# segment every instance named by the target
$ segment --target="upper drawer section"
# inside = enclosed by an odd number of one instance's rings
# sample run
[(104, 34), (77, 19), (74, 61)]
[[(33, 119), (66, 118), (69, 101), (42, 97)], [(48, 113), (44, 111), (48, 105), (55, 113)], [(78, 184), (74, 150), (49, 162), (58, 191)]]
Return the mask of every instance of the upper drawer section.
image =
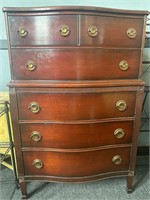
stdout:
[(12, 58), (13, 78), (16, 80), (38, 80), (36, 79), (47, 80), (95, 80), (118, 79), (125, 79), (138, 78), (139, 74), (140, 57), (141, 51), (125, 50), (115, 50), (96, 48), (59, 48), (29, 49), (19, 49), (12, 49), (11, 54)]
[(131, 18), (123, 17), (115, 17), (109, 16), (111, 17), (103, 16), (81, 15), (80, 30), (80, 41), (81, 45), (93, 45), (97, 46), (125, 47), (141, 47), (142, 41), (143, 24), (144, 20), (142, 19)]
[(76, 45), (77, 43), (77, 16), (75, 15), (53, 15), (49, 16), (8, 16), (8, 20), (10, 39), (10, 44), (12, 45), (16, 45), (20, 46), (25, 45), (25, 46), (32, 45), (66, 45), (64, 44), (71, 45)]
[(31, 16), (23, 15), (9, 15), (8, 20), (10, 39), (10, 44), (14, 46), (24, 46), (45, 45), (74, 45), (83, 46), (85, 45), (90, 46), (111, 47), (136, 48), (140, 48), (142, 44), (142, 40), (144, 19), (142, 18), (135, 18), (116, 16), (110, 16), (82, 14), (81, 15), (75, 14), (57, 14), (53, 15), (29, 15)]

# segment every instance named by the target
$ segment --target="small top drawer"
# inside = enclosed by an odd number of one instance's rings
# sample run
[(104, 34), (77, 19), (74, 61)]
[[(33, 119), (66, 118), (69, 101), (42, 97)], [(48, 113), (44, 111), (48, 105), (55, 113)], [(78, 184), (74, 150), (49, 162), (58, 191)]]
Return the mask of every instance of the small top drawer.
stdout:
[(136, 47), (140, 48), (142, 43), (142, 38), (143, 26), (144, 20), (142, 19), (131, 18), (123, 17), (96, 16), (88, 15), (81, 15), (80, 29), (81, 31), (80, 39), (81, 45), (93, 45), (97, 46), (124, 47)]
[(142, 43), (143, 26), (144, 20), (140, 18), (139, 19), (133, 18), (122, 17), (118, 17), (94, 15), (81, 15), (78, 20), (78, 15), (72, 14), (74, 15), (60, 14), (61, 15), (27, 16), (18, 15), (16, 16), (8, 16), (8, 20), (10, 39), (10, 44), (15, 46), (19, 46), (46, 45), (92, 45), (94, 46), (126, 47), (140, 48)]
[(63, 44), (72, 45), (77, 43), (77, 16), (75, 15), (51, 15), (49, 16), (10, 16), (9, 15), (8, 20), (10, 39), (10, 44), (13, 45), (19, 46), (44, 45), (59, 45)]

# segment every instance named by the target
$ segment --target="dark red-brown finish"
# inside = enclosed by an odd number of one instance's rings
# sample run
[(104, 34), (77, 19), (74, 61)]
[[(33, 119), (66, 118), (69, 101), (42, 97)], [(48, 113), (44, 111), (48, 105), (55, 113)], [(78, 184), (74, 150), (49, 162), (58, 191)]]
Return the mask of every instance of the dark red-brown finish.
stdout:
[[(131, 144), (132, 140), (133, 122), (134, 121), (120, 121), (114, 122), (116, 121), (112, 122), (94, 122), (87, 123), (77, 124), (79, 123), (74, 124), (42, 123), (21, 123), (20, 125), (21, 135), (22, 147), (37, 147), (58, 148), (62, 148), (66, 149), (70, 148), (87, 148), (103, 146), (114, 144)], [(119, 139), (114, 135), (114, 131), (119, 128), (123, 129), (124, 133), (125, 133), (124, 137)], [(34, 141), (31, 137), (31, 133), (35, 131), (39, 132), (41, 136), (41, 140), (37, 142)]]
[(127, 10), (123, 9), (107, 8), (103, 7), (85, 6), (49, 6), (45, 7), (3, 7), (3, 12), (8, 12), (8, 15), (16, 14), (17, 16), (18, 14), (25, 15), (30, 15), (31, 13), (36, 15), (37, 13), (37, 12), (44, 15), (46, 12), (50, 13), (54, 13), (59, 12), (60, 15), (62, 12), (71, 13), (77, 12), (78, 13), (92, 13), (104, 15), (114, 15), (121, 14), (123, 17), (123, 15), (127, 15), (134, 18), (135, 17), (143, 17), (143, 15), (148, 15), (149, 13), (149, 11), (143, 10)]
[[(144, 87), (144, 82), (140, 79), (142, 68), (142, 59), (144, 46), (146, 23), (146, 16), (150, 13), (146, 11), (134, 11), (93, 7), (77, 6), (59, 6), (57, 7), (25, 8), (4, 8), (7, 34), (11, 76), (11, 80), (9, 84), (10, 95), (11, 112), (19, 182), (23, 200), (27, 198), (26, 182), (34, 180), (42, 181), (67, 182), (84, 182), (118, 176), (127, 176), (127, 188), (128, 192), (132, 191), (133, 180), (135, 169), (137, 148)], [(116, 103), (120, 100), (124, 100), (128, 106), (125, 111), (119, 111), (116, 107)], [(33, 102), (39, 105), (39, 113), (32, 113), (28, 105)], [(114, 135), (114, 131), (120, 127), (125, 133), (124, 137), (119, 139)], [(90, 26), (96, 26), (98, 34), (94, 37), (89, 35), (88, 30)], [(42, 169), (36, 169), (32, 163), (37, 159), (41, 160), (43, 163)], [(69, 34), (65, 36), (61, 36), (60, 29), (64, 25), (69, 28)], [(42, 135), (40, 141), (34, 141), (31, 135), (37, 131)], [(129, 39), (127, 32), (130, 28), (135, 29), (136, 33), (135, 37)], [(122, 60), (128, 62), (128, 69), (124, 70), (120, 69), (119, 64)], [(115, 156), (120, 156), (121, 160), (120, 164), (114, 164), (112, 158)], [(35, 67), (32, 72), (27, 66), (27, 61), (32, 61)], [(20, 27), (25, 28), (25, 37), (21, 37), (18, 31)]]
[[(36, 80), (40, 79), (53, 80), (96, 80), (119, 79), (127, 79), (138, 78), (139, 72), (140, 54), (141, 54), (140, 50), (123, 50), (117, 49), (115, 50), (87, 48), (61, 48), (49, 49), (26, 49), (25, 50), (19, 49), (18, 50), (14, 49), (12, 51), (12, 60), (14, 76), (14, 79), (24, 80), (28, 80), (32, 79)], [(123, 60), (127, 60), (129, 67), (126, 71), (120, 70), (119, 64)], [(34, 62), (36, 67), (34, 71), (29, 71), (26, 66), (29, 59)]]
[[(133, 117), (135, 110), (135, 104), (136, 92), (123, 92), (117, 93), (119, 92), (109, 93), (86, 93), (82, 94), (82, 89), (80, 94), (61, 94), (35, 93), (33, 89), (33, 92), (23, 93), (18, 93), (18, 106), (19, 118), (22, 120), (32, 119), (37, 120), (55, 120), (59, 121), (70, 120), (81, 120), (98, 119), (118, 117)], [(27, 108), (31, 102), (37, 102), (40, 107), (40, 111), (37, 113), (33, 113)], [(127, 109), (123, 111), (119, 111), (116, 107), (116, 103), (120, 100), (126, 101)]]
[[(31, 152), (25, 151), (24, 150), (23, 155), (25, 166), (25, 175), (46, 175), (50, 176), (69, 177), (79, 177), (90, 176), (98, 174), (103, 173), (114, 171), (123, 171), (128, 169), (129, 161), (130, 149), (131, 148), (127, 147), (118, 148), (120, 147), (116, 148), (113, 148), (101, 150), (94, 150), (75, 153), (77, 152), (57, 152), (37, 151)], [(36, 169), (32, 164), (35, 159), (39, 159), (43, 162), (44, 166), (40, 169)], [(118, 155), (120, 155), (122, 159), (122, 163), (120, 165), (116, 165), (112, 162), (112, 158), (116, 155), (120, 154)]]
[[(9, 21), (10, 39), (11, 45), (23, 45), (27, 46), (32, 45), (66, 45), (64, 44), (74, 45), (78, 44), (85, 45), (92, 45), (118, 47), (140, 47), (142, 42), (142, 31), (141, 27), (143, 24), (143, 19), (136, 19), (111, 17), (93, 16), (83, 15), (78, 22), (77, 19), (77, 15), (62, 15), (58, 16), (53, 15), (51, 16), (27, 16), (19, 17), (21, 16), (8, 17)], [(92, 24), (98, 28), (98, 34), (95, 38), (88, 35), (88, 29)], [(68, 37), (61, 36), (59, 30), (62, 25), (66, 25), (69, 27), (70, 33)], [(127, 30), (130, 28), (135, 28), (137, 32), (137, 36), (134, 40), (129, 38), (127, 35)], [(23, 38), (20, 37), (18, 33), (19, 27), (24, 27), (28, 32), (27, 36)], [(77, 30), (80, 29), (80, 32)], [(42, 25), (42, 29), (40, 28)]]
[[(10, 39), (11, 45), (19, 46), (22, 45), (20, 46), (26, 45), (24, 46), (37, 45), (76, 45), (77, 43), (77, 16), (75, 15), (54, 15), (50, 16), (12, 16), (8, 18), (10, 35)], [(60, 35), (60, 29), (62, 25), (66, 25), (69, 27), (70, 33), (67, 37), (64, 37)], [(19, 36), (18, 31), (20, 27), (24, 27), (28, 32), (27, 36), (23, 38)]]
[[(132, 48), (136, 47), (140, 48), (142, 43), (143, 19), (122, 18), (116, 17), (112, 17), (94, 16), (90, 16), (82, 15), (81, 18), (80, 28), (81, 38), (80, 43), (81, 41), (81, 45), (97, 45), (110, 47), (125, 47)], [(87, 31), (89, 26), (90, 26), (93, 25), (97, 27), (98, 31), (98, 35), (94, 37), (89, 36)], [(137, 36), (133, 39), (129, 38), (127, 35), (127, 30), (130, 28), (134, 28), (137, 32)]]

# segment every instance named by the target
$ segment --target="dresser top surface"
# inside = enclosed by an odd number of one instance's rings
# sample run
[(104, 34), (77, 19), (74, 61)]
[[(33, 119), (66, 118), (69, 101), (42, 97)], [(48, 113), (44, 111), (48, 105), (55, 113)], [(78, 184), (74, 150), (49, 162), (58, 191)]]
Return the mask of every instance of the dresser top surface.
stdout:
[(117, 14), (134, 15), (146, 15), (150, 14), (150, 12), (145, 10), (126, 10), (122, 9), (106, 8), (102, 7), (86, 6), (51, 6), (49, 7), (5, 7), (3, 8), (3, 12), (59, 12), (57, 11), (62, 12), (78, 12), (90, 12), (103, 13), (103, 12), (111, 14)]

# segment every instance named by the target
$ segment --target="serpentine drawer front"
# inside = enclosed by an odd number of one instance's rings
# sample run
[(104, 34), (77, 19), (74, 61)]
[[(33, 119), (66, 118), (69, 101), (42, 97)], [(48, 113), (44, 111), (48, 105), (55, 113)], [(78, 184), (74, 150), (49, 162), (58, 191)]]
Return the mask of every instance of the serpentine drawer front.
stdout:
[[(136, 92), (109, 92), (91, 93), (85, 93), (85, 88), (80, 91), (82, 93), (67, 93), (63, 94), (57, 93), (44, 93), (44, 88), (42, 93), (37, 93), (33, 90), (28, 92), (22, 93), (17, 93), (19, 118), (21, 120), (51, 120), (51, 121), (55, 120), (59, 121), (72, 120), (81, 120), (100, 119), (118, 117), (134, 117), (135, 107), (135, 102)], [(74, 92), (72, 89), (70, 92)]]
[[(125, 17), (124, 18), (116, 16), (115, 17), (103, 16), (97, 16), (81, 15), (80, 30), (81, 28), (81, 44), (86, 45), (86, 44), (91, 45), (96, 45), (105, 46), (110, 47), (108, 46), (115, 47), (129, 47), (127, 48), (136, 47), (140, 47), (142, 42), (142, 38), (143, 30), (142, 28), (143, 24), (143, 19), (136, 19)], [(87, 31), (88, 29), (88, 33), (87, 35)]]
[(74, 48), (72, 47), (67, 49), (63, 48), (57, 48), (35, 49), (13, 49), (11, 53), (12, 53), (12, 57), (13, 73), (14, 79), (19, 80), (34, 80), (42, 79), (49, 80), (99, 80), (116, 79), (120, 78), (125, 79), (130, 78), (138, 78), (139, 74), (139, 70), (140, 58), (141, 50), (110, 50), (106, 49), (104, 50), (100, 49), (88, 48)]
[(9, 51), (11, 78), (9, 85), (11, 110), (19, 182), (23, 200), (27, 198), (26, 182), (36, 180), (40, 181), (61, 182), (86, 182), (105, 178), (123, 176), (127, 176), (127, 186), (128, 192), (132, 192), (132, 186), (135, 168), (138, 136), (140, 121), (144, 87), (144, 82), (140, 79), (142, 70), (141, 67), (144, 43), (147, 11), (132, 11), (92, 7), (87, 7), (66, 6), (62, 7), (28, 8), (2, 8), (5, 14)]
[(10, 39), (11, 45), (17, 45), (21, 46), (23, 45), (27, 46), (34, 45), (70, 45), (77, 44), (77, 39), (80, 39), (81, 44), (86, 45), (98, 45), (102, 46), (123, 47), (140, 47), (142, 42), (142, 38), (143, 30), (142, 28), (143, 24), (143, 19), (126, 18), (102, 16), (75, 15), (59, 15), (43, 16), (41, 13), (41, 16), (8, 16), (8, 22), (10, 33)]
[(73, 45), (77, 44), (77, 16), (75, 15), (63, 15), (52, 15), (50, 16), (9, 16), (8, 19), (10, 34), (10, 39), (11, 45), (27, 46), (36, 45)]
[(124, 147), (120, 148), (116, 148), (100, 150), (93, 150), (85, 151), (82, 148), (82, 152), (61, 152), (57, 151), (49, 152), (32, 151), (28, 152), (28, 151), (23, 152), (23, 155), (24, 163), (26, 163), (25, 168), (25, 176), (28, 175), (32, 176), (36, 175), (40, 175), (47, 176), (47, 175), (52, 176), (61, 177), (81, 177), (94, 176), (103, 173), (118, 171), (124, 171), (128, 169), (129, 163), (130, 148), (128, 147)]
[(37, 122), (32, 123), (26, 122), (28, 123), (20, 123), (21, 135), (22, 147), (32, 147), (61, 148), (65, 149), (85, 148), (97, 147), (115, 144), (131, 144), (132, 140), (133, 121), (123, 121), (101, 122), (94, 123), (92, 121), (88, 123), (81, 122), (83, 123), (77, 121), (75, 124), (70, 122), (63, 124), (65, 123), (43, 123), (35, 123)]

